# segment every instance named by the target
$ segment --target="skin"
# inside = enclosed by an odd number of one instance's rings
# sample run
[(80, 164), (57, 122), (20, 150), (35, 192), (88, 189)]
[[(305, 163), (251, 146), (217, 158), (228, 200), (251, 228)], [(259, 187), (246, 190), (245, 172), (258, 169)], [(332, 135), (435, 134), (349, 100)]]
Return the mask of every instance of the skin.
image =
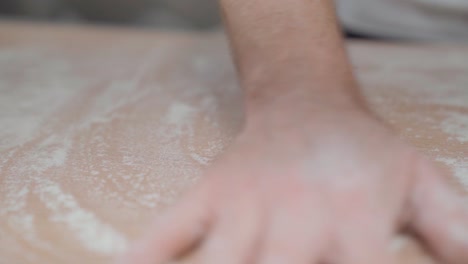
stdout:
[(126, 264), (163, 264), (175, 259), (188, 250), (194, 250), (198, 263), (211, 264), (223, 263), (234, 264), (255, 263), (264, 264), (287, 263), (304, 264), (317, 263), (352, 264), (375, 263), (391, 264), (396, 262), (388, 248), (391, 238), (405, 228), (417, 235), (434, 256), (450, 264), (468, 263), (468, 237), (460, 234), (468, 234), (468, 209), (462, 205), (462, 199), (448, 188), (434, 165), (397, 137), (389, 128), (369, 111), (360, 93), (349, 63), (335, 16), (332, 0), (220, 0), (228, 33), (231, 40), (233, 55), (246, 98), (246, 122), (243, 130), (234, 143), (215, 164), (208, 169), (203, 180), (174, 207), (157, 219), (144, 238), (137, 242), (118, 262)]

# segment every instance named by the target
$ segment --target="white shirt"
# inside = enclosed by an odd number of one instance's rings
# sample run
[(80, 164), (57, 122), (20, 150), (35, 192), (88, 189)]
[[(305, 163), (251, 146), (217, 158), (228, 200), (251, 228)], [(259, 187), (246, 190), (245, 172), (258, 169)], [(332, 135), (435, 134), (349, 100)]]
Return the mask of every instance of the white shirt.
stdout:
[(337, 0), (338, 12), (345, 27), (357, 33), (366, 34), (374, 36), (423, 40), (452, 41), (468, 41), (468, 0)]

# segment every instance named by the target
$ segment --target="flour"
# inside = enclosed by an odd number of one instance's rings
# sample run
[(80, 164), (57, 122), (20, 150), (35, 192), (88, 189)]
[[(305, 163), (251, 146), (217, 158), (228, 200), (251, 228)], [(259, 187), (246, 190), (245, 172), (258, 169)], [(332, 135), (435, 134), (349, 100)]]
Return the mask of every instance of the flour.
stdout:
[(193, 131), (186, 131), (191, 129), (190, 125), (194, 122), (193, 118), (196, 111), (193, 107), (184, 103), (175, 101), (171, 104), (166, 115), (162, 121), (166, 124), (162, 127), (167, 128), (171, 131), (170, 132), (166, 131), (164, 136), (167, 138), (179, 138), (185, 133), (191, 133), (193, 137)]
[(6, 215), (7, 213), (14, 212), (18, 212), (25, 208), (26, 204), (26, 200), (28, 196), (29, 192), (29, 188), (26, 186), (22, 186), (24, 187), (18, 187), (20, 188), (14, 190), (14, 192), (10, 191), (7, 192), (5, 201), (3, 201), (3, 205), (0, 209), (0, 215)]
[[(468, 125), (468, 116), (466, 110), (468, 99), (468, 94), (465, 89), (468, 82), (468, 53), (452, 52), (445, 48), (435, 49), (430, 54), (416, 47), (405, 47), (397, 48), (390, 54), (384, 51), (384, 46), (373, 49), (355, 48), (352, 54), (361, 64), (357, 65), (366, 69), (366, 74), (361, 75), (362, 80), (366, 83), (364, 87), (370, 101), (378, 113), (396, 127), (405, 127), (401, 133), (406, 139), (411, 141), (421, 150), (428, 153), (438, 161), (443, 163), (451, 169), (455, 178), (468, 190)], [(441, 141), (439, 145), (433, 143)]]
[(189, 146), (190, 153), (190, 157), (201, 165), (205, 166), (205, 167), (212, 163), (216, 157), (218, 157), (222, 152), (224, 148), (225, 143), (219, 140), (213, 139), (212, 140), (208, 142), (208, 146), (207, 147), (200, 150), (196, 151), (193, 146)]
[(170, 125), (175, 125), (180, 126), (186, 124), (190, 121), (190, 119), (195, 111), (196, 110), (192, 107), (188, 105), (181, 102), (174, 102), (170, 105), (168, 113), (165, 118), (166, 122)]
[(443, 163), (452, 169), (453, 175), (462, 185), (465, 189), (466, 190), (468, 191), (468, 156), (459, 157), (457, 158), (451, 158), (438, 156), (436, 160)]
[[(59, 167), (64, 166), (67, 160), (67, 156), (69, 151), (71, 147), (71, 140), (64, 138), (57, 138), (54, 136), (50, 136), (40, 143), (38, 145), (35, 149), (23, 157), (23, 161), (29, 165), (25, 166), (18, 166), (17, 171), (22, 173), (39, 175), (43, 173), (47, 170), (54, 167)], [(40, 178), (34, 176), (31, 178)]]
[(450, 112), (443, 122), (442, 125), (442, 130), (460, 143), (468, 143), (468, 114), (463, 114), (454, 112)]
[[(19, 212), (15, 216), (11, 218), (17, 226), (25, 231), (24, 235), (33, 241), (39, 240), (34, 235), (33, 215), (24, 213), (27, 205), (26, 198), (31, 195), (37, 195), (42, 203), (50, 210), (50, 215), (49, 219), (54, 222), (65, 224), (68, 229), (73, 233), (86, 248), (100, 254), (110, 254), (122, 251), (126, 245), (123, 236), (102, 222), (92, 213), (83, 209), (73, 196), (63, 192), (60, 186), (48, 179), (45, 173), (51, 169), (64, 166), (67, 159), (67, 154), (71, 146), (71, 142), (63, 139), (60, 140), (53, 136), (46, 139), (38, 145), (36, 149), (27, 154), (22, 160), (26, 166), (19, 166), (16, 170), (17, 172), (28, 176), (32, 187), (25, 186), (21, 188), (21, 184), (10, 184), (10, 191), (7, 190), (7, 206), (0, 214), (5, 214), (9, 212)], [(29, 181), (23, 180), (23, 185)]]
[[(75, 94), (74, 85), (69, 89), (62, 89), (65, 84), (55, 81), (47, 82), (47, 81), (36, 83), (28, 78), (31, 78), (26, 73), (24, 78), (15, 82), (11, 81), (3, 81), (0, 85), (0, 119), (2, 123), (0, 127), (0, 151), (24, 144), (31, 140), (40, 130), (41, 126), (45, 123), (52, 113), (61, 107), (67, 99), (71, 98)], [(10, 79), (4, 77), (0, 73), (0, 78)], [(23, 87), (22, 89), (11, 87)], [(45, 94), (40, 91), (47, 91)]]
[[(41, 249), (52, 255), (62, 255), (54, 249), (57, 247), (37, 233), (37, 214), (42, 215), (38, 207), (31, 205), (31, 201), (38, 200), (47, 208), (48, 221), (66, 226), (71, 239), (75, 238), (87, 249), (95, 253), (107, 255), (122, 251), (126, 245), (126, 238), (110, 226), (101, 221), (93, 212), (84, 209), (73, 194), (64, 192), (57, 181), (76, 179), (82, 181), (86, 178), (82, 175), (76, 176), (70, 171), (65, 175), (57, 174), (68, 162), (72, 162), (68, 156), (74, 147), (72, 141), (75, 134), (99, 122), (106, 123), (111, 120), (114, 111), (125, 104), (141, 97), (142, 93), (134, 92), (135, 79), (130, 79), (131, 84), (123, 82), (118, 85), (110, 85), (101, 96), (96, 96), (97, 104), (100, 108), (92, 109), (81, 108), (72, 117), (79, 126), (61, 126), (68, 117), (61, 116), (60, 109), (66, 105), (72, 108), (78, 94), (85, 94), (89, 81), (78, 78), (71, 73), (71, 67), (63, 61), (41, 53), (22, 50), (18, 52), (8, 52), (4, 51), (0, 53), (0, 64), (8, 64), (9, 71), (0, 73), (0, 157), (1, 164), (0, 171), (2, 177), (0, 204), (0, 219), (4, 219), (12, 229), (8, 231), (1, 230), (4, 223), (0, 223), (0, 233), (13, 232), (12, 235), (29, 242), (31, 247)], [(96, 176), (98, 171), (92, 170), (90, 174)], [(39, 67), (34, 62), (41, 62)], [(117, 101), (118, 97), (126, 100)], [(11, 78), (17, 74), (18, 78)]]
[(196, 153), (192, 153), (194, 152), (190, 153), (190, 156), (196, 161), (200, 164), (205, 166), (209, 164), (212, 159), (211, 159), (207, 157), (202, 156)]
[(453, 144), (460, 145), (463, 150), (459, 154), (458, 156), (454, 156), (446, 157), (439, 154), (436, 159), (438, 161), (443, 163), (452, 169), (454, 176), (464, 187), (468, 192), (468, 152), (466, 151), (467, 147), (462, 147), (468, 144), (468, 114), (464, 114), (456, 112), (444, 112), (444, 118), (440, 126), (442, 131), (446, 134), (448, 142), (450, 142)]
[(40, 180), (38, 184), (36, 192), (38, 193), (40, 199), (51, 212), (50, 220), (57, 223), (65, 224), (72, 232), (71, 234), (79, 239), (85, 247), (94, 252), (102, 254), (112, 254), (118, 252), (122, 252), (126, 247), (126, 239), (120, 234), (109, 226), (100, 221), (93, 213), (82, 208), (72, 195), (66, 193), (55, 183), (48, 180)]

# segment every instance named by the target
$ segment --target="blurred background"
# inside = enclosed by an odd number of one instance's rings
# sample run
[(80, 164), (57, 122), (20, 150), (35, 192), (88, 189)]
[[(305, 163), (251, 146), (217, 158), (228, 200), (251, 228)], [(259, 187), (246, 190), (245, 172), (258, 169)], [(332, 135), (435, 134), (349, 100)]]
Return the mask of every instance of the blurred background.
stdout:
[(217, 5), (217, 0), (0, 0), (0, 14), (3, 18), (12, 19), (23, 19), (39, 21), (48, 21), (82, 23), (94, 23), (133, 26), (158, 27), (177, 29), (209, 29), (217, 26), (220, 22)]
[[(53, 21), (57, 22), (135, 26), (157, 28), (175, 29), (206, 30), (216, 28), (221, 24), (216, 0), (0, 0), (0, 18), (7, 19), (23, 19), (37, 21)], [(468, 0), (335, 0), (337, 5), (340, 19), (347, 32), (352, 36), (405, 40), (456, 41), (468, 42)]]

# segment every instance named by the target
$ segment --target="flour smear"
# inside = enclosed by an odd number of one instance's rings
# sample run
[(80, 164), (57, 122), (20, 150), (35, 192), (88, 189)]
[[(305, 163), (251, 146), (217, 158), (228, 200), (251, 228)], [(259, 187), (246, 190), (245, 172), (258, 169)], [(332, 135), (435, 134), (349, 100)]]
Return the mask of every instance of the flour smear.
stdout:
[[(70, 62), (42, 51), (18, 50), (0, 51), (0, 66), (8, 66), (9, 72), (0, 72), (0, 205), (0, 234), (7, 236), (12, 241), (5, 246), (0, 238), (0, 256), (4, 246), (8, 247), (9, 252), (18, 252), (32, 264), (43, 257), (36, 252), (45, 252), (49, 256), (67, 260), (71, 255), (57, 250), (60, 241), (52, 240), (41, 231), (45, 225), (53, 234), (60, 234), (68, 246), (72, 245), (94, 254), (111, 257), (127, 248), (129, 243), (127, 235), (113, 224), (112, 218), (122, 218), (116, 215), (140, 208), (145, 212), (149, 212), (156, 207), (174, 202), (178, 194), (173, 191), (180, 185), (178, 181), (193, 182), (201, 172), (222, 149), (224, 145), (217, 128), (216, 115), (216, 104), (202, 84), (177, 92), (177, 98), (168, 99), (170, 88), (144, 84), (144, 80), (153, 72), (158, 72), (159, 58), (164, 51), (152, 53), (134, 61), (136, 67), (124, 74), (115, 74), (109, 64), (107, 75), (115, 75), (111, 81), (103, 83), (99, 76), (81, 76)], [(212, 137), (199, 143), (196, 139), (195, 120), (201, 120), (212, 131)], [(128, 125), (122, 125), (116, 130), (109, 129), (123, 120), (139, 120), (138, 128)], [(111, 64), (124, 65), (131, 63), (124, 56), (119, 62), (118, 55)], [(208, 66), (195, 63), (194, 70), (204, 74)], [(138, 112), (141, 104), (149, 105), (148, 111)], [(20, 241), (28, 242), (28, 247), (38, 250), (26, 250)], [(101, 204), (115, 205), (100, 211)], [(185, 87), (190, 84), (177, 81)], [(131, 109), (136, 109), (133, 118)], [(148, 120), (141, 119), (147, 115)]]

